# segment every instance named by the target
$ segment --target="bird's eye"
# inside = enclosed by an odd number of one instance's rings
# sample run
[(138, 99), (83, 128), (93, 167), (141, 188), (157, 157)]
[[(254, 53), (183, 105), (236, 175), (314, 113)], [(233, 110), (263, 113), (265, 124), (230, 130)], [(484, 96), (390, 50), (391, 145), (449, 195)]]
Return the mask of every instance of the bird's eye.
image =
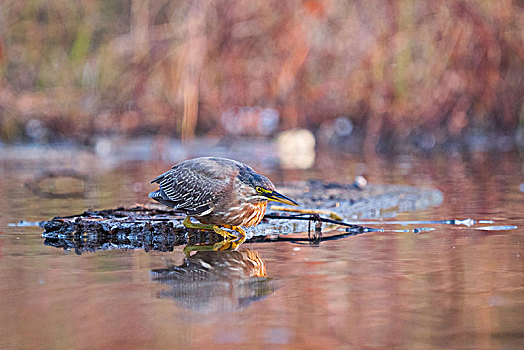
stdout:
[(257, 193), (263, 193), (263, 189), (262, 188), (257, 186), (255, 189)]

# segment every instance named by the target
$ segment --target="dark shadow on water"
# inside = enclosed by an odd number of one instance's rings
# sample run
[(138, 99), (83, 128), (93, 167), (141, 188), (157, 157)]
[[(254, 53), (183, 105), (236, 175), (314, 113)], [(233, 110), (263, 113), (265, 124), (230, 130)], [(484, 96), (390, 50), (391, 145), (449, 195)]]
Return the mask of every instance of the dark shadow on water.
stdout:
[(161, 269), (152, 270), (152, 280), (165, 285), (170, 288), (160, 292), (158, 297), (171, 299), (179, 306), (199, 313), (230, 312), (242, 309), (257, 301), (261, 300), (275, 291), (274, 281), (267, 277), (266, 264), (256, 251), (248, 249), (241, 249), (237, 251), (222, 251), (218, 252), (208, 251), (200, 251), (184, 259), (184, 263), (178, 266), (174, 265)]
[[(257, 251), (241, 248), (237, 251), (198, 251), (186, 257), (181, 265), (171, 264), (165, 268), (152, 270), (152, 280), (170, 287), (159, 293), (158, 297), (171, 299), (179, 306), (199, 313), (230, 312), (239, 310), (271, 294), (275, 291), (274, 281), (267, 277), (266, 264)], [(142, 249), (147, 252), (151, 251), (172, 252), (175, 246), (187, 244), (184, 234), (178, 234), (174, 232), (167, 234), (159, 234), (151, 233), (147, 234), (130, 232), (115, 234), (90, 234), (76, 231), (71, 235), (44, 233), (44, 244), (69, 251), (73, 250), (78, 255), (108, 250), (131, 250)], [(190, 236), (189, 242), (193, 245), (199, 247), (208, 247), (221, 238), (212, 233), (200, 232)], [(183, 229), (170, 227), (171, 231)]]

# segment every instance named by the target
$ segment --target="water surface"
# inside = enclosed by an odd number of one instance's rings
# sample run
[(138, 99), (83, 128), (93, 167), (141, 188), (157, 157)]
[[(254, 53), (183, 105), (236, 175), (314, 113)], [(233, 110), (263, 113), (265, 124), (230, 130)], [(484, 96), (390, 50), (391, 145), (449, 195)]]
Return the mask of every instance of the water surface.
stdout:
[[(183, 247), (175, 247), (173, 252), (115, 249), (81, 254), (45, 245), (39, 227), (12, 227), (9, 223), (46, 220), (58, 215), (78, 214), (89, 208), (100, 209), (145, 202), (153, 186), (148, 181), (171, 166), (166, 161), (132, 160), (110, 163), (89, 153), (61, 152), (59, 158), (0, 156), (0, 348), (195, 348), (205, 346), (260, 348), (277, 345), (299, 348), (365, 347), (372, 348), (492, 348), (521, 349), (524, 341), (524, 258), (522, 164), (518, 154), (507, 153), (358, 159), (354, 156), (317, 156), (315, 167), (307, 170), (279, 170), (263, 162), (251, 164), (278, 184), (313, 179), (351, 183), (357, 174), (365, 175), (370, 183), (419, 186), (439, 189), (443, 194), (443, 204), (419, 211), (400, 213), (386, 220), (439, 220), (456, 219), (493, 220), (492, 226), (517, 226), (513, 229), (478, 230), (484, 226), (422, 225), (407, 227), (431, 227), (432, 231), (397, 233), (391, 232), (369, 233), (321, 243), (317, 246), (287, 242), (244, 244), (240, 252), (184, 261)], [(71, 168), (83, 178), (70, 180), (70, 185), (85, 194), (52, 198), (26, 186), (46, 172), (59, 172)], [(41, 183), (47, 191), (64, 192), (61, 184)], [(403, 225), (367, 225), (387, 229), (403, 229)], [(219, 272), (210, 273), (210, 266)]]

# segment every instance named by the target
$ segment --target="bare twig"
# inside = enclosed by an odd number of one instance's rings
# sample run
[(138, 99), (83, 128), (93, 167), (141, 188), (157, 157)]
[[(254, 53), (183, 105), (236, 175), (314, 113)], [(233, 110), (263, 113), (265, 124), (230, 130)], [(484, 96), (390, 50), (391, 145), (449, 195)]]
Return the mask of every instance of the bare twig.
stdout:
[[(319, 222), (323, 222), (343, 226), (347, 227), (346, 231), (354, 233), (360, 233), (364, 232), (367, 228), (357, 225), (346, 223), (342, 221), (325, 218), (321, 217), (317, 214), (318, 218), (314, 218)], [(281, 215), (277, 213), (271, 213), (264, 216), (265, 219), (270, 219), (293, 220), (305, 220), (309, 221), (313, 220), (311, 213), (306, 216), (304, 214), (290, 215)]]

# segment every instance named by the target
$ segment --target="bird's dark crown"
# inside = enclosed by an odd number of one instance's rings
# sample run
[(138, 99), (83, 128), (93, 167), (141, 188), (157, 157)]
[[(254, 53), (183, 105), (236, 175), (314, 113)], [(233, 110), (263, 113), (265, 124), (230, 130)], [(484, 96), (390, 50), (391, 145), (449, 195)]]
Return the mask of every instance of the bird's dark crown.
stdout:
[(275, 187), (269, 179), (263, 175), (256, 173), (254, 170), (247, 166), (239, 168), (239, 179), (244, 183), (253, 188), (260, 187), (264, 188), (271, 191), (275, 190)]

